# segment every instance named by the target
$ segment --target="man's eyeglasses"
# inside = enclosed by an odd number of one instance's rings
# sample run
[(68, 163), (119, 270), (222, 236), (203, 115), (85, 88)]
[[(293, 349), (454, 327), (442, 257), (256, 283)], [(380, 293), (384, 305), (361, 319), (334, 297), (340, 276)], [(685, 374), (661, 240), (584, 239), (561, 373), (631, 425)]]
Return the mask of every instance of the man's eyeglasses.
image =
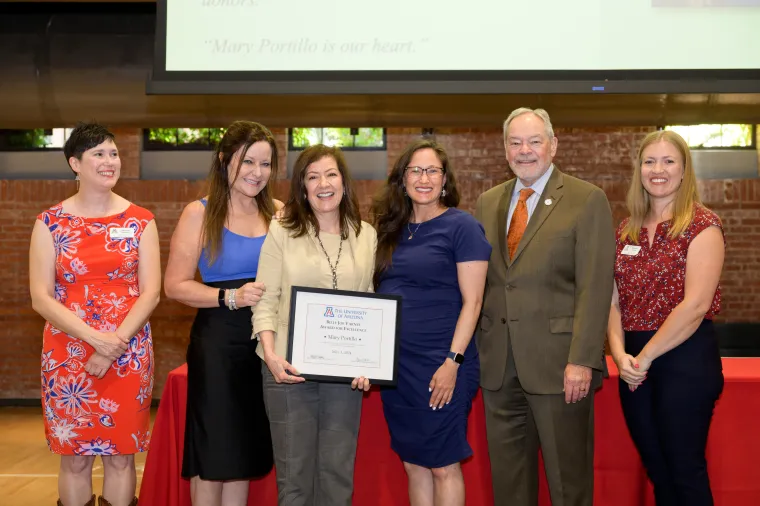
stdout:
[(426, 167), (412, 166), (408, 166), (406, 169), (406, 174), (412, 178), (416, 179), (421, 177), (425, 173), (431, 179), (439, 178), (445, 173), (445, 169), (441, 167), (432, 166)]

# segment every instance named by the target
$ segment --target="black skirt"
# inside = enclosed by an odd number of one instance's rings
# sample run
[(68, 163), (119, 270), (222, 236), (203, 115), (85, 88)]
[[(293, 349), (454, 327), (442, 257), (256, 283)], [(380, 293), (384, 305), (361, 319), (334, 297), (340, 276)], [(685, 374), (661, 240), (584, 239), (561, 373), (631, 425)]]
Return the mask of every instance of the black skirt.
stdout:
[[(204, 480), (230, 481), (261, 477), (269, 473), (273, 466), (272, 444), (268, 419), (266, 415), (262, 390), (261, 361), (255, 352), (257, 341), (252, 339), (251, 309), (247, 307), (232, 311), (225, 307), (199, 309), (191, 330), (189, 347), (187, 351), (188, 389), (182, 477), (187, 478), (198, 476)], [(252, 279), (206, 283), (217, 288), (238, 288)]]

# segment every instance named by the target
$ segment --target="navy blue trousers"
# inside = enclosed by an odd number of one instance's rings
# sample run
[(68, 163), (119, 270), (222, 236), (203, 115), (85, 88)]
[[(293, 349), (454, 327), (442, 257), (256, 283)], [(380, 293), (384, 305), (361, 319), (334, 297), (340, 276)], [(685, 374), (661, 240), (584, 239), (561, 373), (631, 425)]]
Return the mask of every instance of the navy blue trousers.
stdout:
[[(708, 434), (714, 406), (722, 391), (724, 382), (721, 359), (714, 329), (711, 320), (704, 320), (694, 334), (682, 344), (653, 361), (645, 381), (632, 393), (621, 378), (619, 385), (621, 402), (627, 426), (654, 488), (657, 506), (713, 506), (705, 453)], [(625, 353), (636, 357), (656, 331), (625, 331)]]

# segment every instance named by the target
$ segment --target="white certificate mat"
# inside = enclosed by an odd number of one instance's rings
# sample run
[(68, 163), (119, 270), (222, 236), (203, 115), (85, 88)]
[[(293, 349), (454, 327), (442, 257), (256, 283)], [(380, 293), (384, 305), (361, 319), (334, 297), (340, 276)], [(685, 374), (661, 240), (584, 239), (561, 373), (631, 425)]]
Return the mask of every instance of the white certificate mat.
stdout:
[(292, 286), (287, 359), (306, 379), (341, 382), (351, 382), (355, 377), (364, 376), (374, 384), (395, 385), (400, 323), (401, 296)]

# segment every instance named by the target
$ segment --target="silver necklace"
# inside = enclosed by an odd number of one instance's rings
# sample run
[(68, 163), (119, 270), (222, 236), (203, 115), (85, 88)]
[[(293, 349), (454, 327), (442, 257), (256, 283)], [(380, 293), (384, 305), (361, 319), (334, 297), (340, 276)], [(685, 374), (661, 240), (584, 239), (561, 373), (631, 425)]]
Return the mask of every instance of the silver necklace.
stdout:
[(418, 223), (416, 228), (413, 233), (410, 227), (410, 222), (408, 222), (407, 225), (409, 232), (408, 240), (412, 240), (414, 235), (419, 229), (423, 222)]
[[(412, 231), (410, 225), (411, 221), (407, 222), (407, 226), (409, 233), (408, 240), (412, 240), (414, 235), (416, 234), (420, 227), (425, 221), (421, 221), (417, 226), (414, 231)], [(447, 208), (443, 207), (443, 211), (439, 212), (434, 216), (429, 219), (432, 219), (438, 216), (444, 212), (445, 212)], [(430, 220), (425, 220), (428, 221)], [(411, 220), (411, 216), (410, 219)]]
[(339, 249), (336, 261), (334, 267), (329, 256), (318, 234), (317, 239), (322, 250), (328, 262), (328, 264), (332, 272), (333, 284), (333, 289), (337, 291), (337, 269), (339, 262), (342, 250), (343, 239), (341, 234), (341, 239), (339, 245)]

